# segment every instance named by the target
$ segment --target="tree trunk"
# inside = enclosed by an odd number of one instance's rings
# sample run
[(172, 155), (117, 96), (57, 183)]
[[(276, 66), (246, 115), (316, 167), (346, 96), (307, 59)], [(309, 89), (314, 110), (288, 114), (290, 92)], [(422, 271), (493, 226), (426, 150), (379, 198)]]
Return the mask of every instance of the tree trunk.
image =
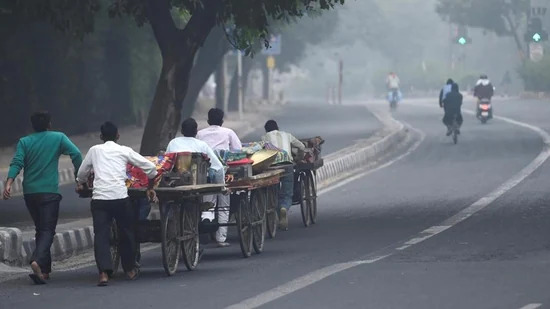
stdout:
[(222, 60), (221, 60), (215, 73), (216, 93), (215, 91), (216, 103), (216, 108), (218, 108), (223, 110), (225, 107), (225, 95), (226, 91), (225, 87), (226, 79), (225, 60), (222, 56)]
[(208, 80), (211, 75), (213, 74), (226, 53), (229, 49), (229, 44), (225, 36), (224, 31), (221, 27), (218, 27), (213, 30), (206, 40), (204, 46), (200, 49), (195, 63), (191, 72), (191, 79), (190, 79), (188, 92), (182, 105), (186, 107), (183, 111), (183, 119), (191, 117), (201, 90)]
[(518, 34), (518, 27), (514, 22), (512, 18), (509, 14), (505, 14), (505, 18), (509, 25), (511, 34), (512, 34), (515, 43), (519, 53), (519, 55), (522, 61), (524, 61), (526, 56), (525, 55), (525, 51), (520, 38)]
[[(230, 91), (228, 99), (228, 111), (238, 111), (238, 72), (236, 67), (230, 83)], [(253, 60), (248, 57), (243, 57), (242, 60), (242, 88), (243, 86), (242, 92), (243, 98), (246, 92), (248, 82), (248, 76), (252, 68), (253, 64)], [(244, 103), (244, 97), (243, 100)]]
[(262, 70), (262, 83), (263, 87), (262, 88), (263, 98), (266, 102), (269, 101), (270, 91), (270, 90), (269, 69), (266, 64), (266, 61), (263, 61), (262, 67), (261, 72)]
[(198, 7), (183, 30), (176, 28), (170, 12), (169, 0), (147, 0), (147, 16), (160, 49), (163, 60), (162, 69), (143, 134), (140, 152), (144, 155), (156, 155), (158, 151), (165, 148), (170, 140), (176, 136), (180, 124), (183, 101), (187, 91), (190, 73), (193, 66), (194, 59), (199, 47), (203, 44), (211, 30), (215, 26), (216, 14), (220, 4), (218, 0), (202, 0), (203, 6)]

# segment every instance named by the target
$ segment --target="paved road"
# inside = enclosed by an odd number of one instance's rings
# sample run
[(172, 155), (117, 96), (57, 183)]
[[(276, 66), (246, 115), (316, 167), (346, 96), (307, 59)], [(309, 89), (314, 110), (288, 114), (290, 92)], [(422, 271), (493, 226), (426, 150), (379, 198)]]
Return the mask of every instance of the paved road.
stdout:
[[(268, 242), (264, 254), (246, 259), (240, 258), (238, 244), (225, 249), (208, 249), (198, 270), (193, 272), (182, 271), (170, 278), (163, 277), (158, 250), (145, 253), (142, 279), (136, 282), (115, 281), (108, 289), (94, 288), (96, 270), (92, 267), (57, 273), (49, 286), (33, 287), (24, 279), (0, 283), (0, 308), (30, 308), (45, 304), (55, 304), (55, 308), (113, 308), (126, 307), (141, 308), (156, 307), (223, 308), (232, 304), (241, 309), (249, 297), (257, 304), (265, 303), (265, 308), (521, 308), (530, 304), (542, 304), (542, 308), (549, 307), (548, 278), (550, 274), (550, 215), (547, 186), (550, 181), (550, 163), (545, 163), (516, 187), (499, 191), (502, 195), (483, 209), (488, 200), (483, 198), (516, 175), (540, 154), (543, 147), (542, 138), (532, 131), (497, 119), (484, 126), (467, 114), (459, 143), (455, 147), (443, 134), (439, 109), (403, 104), (395, 115), (423, 133), (425, 137), (416, 150), (398, 162), (322, 194), (319, 199), (319, 225), (306, 229), (300, 226), (298, 210), (291, 213), (291, 230)], [(517, 112), (526, 109), (518, 102), (507, 102), (498, 107), (498, 113), (550, 129), (543, 113), (547, 107), (537, 103), (529, 103), (530, 115), (521, 119)], [(407, 248), (394, 250), (408, 240)]]
[[(299, 138), (305, 138), (320, 135), (328, 140), (323, 149), (323, 153), (329, 153), (350, 145), (357, 139), (368, 137), (378, 129), (380, 125), (374, 116), (364, 107), (353, 106), (342, 108), (309, 104), (286, 105), (277, 119), (281, 129), (291, 132)], [(0, 201), (0, 226), (30, 227), (32, 223), (25, 207), (22, 196), (8, 201)], [(89, 200), (79, 199), (74, 192), (74, 186), (69, 185), (60, 187), (60, 191), (64, 198), (62, 202), (61, 223), (78, 218), (85, 218), (90, 217)], [(257, 133), (250, 134), (242, 139), (244, 141), (256, 141), (260, 139), (263, 132), (263, 122)]]

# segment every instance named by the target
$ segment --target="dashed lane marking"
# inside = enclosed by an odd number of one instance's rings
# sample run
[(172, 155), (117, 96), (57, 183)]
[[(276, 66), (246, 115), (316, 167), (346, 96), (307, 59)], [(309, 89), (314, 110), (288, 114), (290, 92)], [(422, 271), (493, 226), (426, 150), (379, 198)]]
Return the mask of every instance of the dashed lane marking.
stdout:
[(519, 309), (536, 309), (542, 306), (542, 304), (538, 303), (531, 303), (533, 304), (529, 304), (522, 307)]

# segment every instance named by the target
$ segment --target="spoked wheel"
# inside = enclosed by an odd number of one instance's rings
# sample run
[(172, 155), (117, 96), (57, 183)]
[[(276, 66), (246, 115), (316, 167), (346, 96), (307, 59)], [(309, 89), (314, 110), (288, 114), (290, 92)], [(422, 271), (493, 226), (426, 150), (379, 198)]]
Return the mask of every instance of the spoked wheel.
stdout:
[(307, 175), (308, 179), (308, 193), (309, 209), (310, 219), (312, 224), (316, 224), (317, 208), (317, 203), (316, 198), (317, 200), (316, 183), (314, 173), (313, 171), (308, 171)]
[(251, 226), (251, 221), (249, 208), (248, 193), (239, 193), (239, 199), (238, 208), (236, 212), (236, 220), (240, 245), (242, 253), (245, 258), (250, 257), (253, 245), (253, 234)]
[(180, 254), (180, 236), (181, 226), (180, 228), (181, 220), (181, 213), (179, 205), (173, 203), (169, 203), (161, 206), (161, 241), (163, 264), (165, 271), (168, 276), (173, 275), (176, 271), (178, 266)]
[(309, 181), (306, 173), (302, 171), (299, 175), (298, 185), (300, 186), (300, 204), (302, 219), (304, 226), (308, 227), (311, 223), (310, 209), (308, 201), (309, 189)]
[(181, 216), (181, 237), (182, 257), (186, 267), (189, 271), (196, 269), (199, 262), (200, 245), (199, 240), (199, 229), (200, 207), (199, 201), (195, 201), (184, 204), (181, 208), (182, 215)]
[(119, 237), (118, 228), (115, 220), (113, 219), (111, 227), (110, 236), (110, 247), (111, 259), (113, 268), (112, 271), (112, 275), (116, 274), (119, 268), (120, 262), (119, 241)]
[(266, 229), (266, 196), (267, 190), (262, 188), (254, 190), (251, 194), (250, 205), (250, 211), (252, 220), (253, 241), (253, 245), (254, 251), (258, 254), (262, 253), (264, 248)]
[(267, 188), (267, 208), (266, 217), (267, 233), (270, 238), (274, 238), (276, 236), (278, 225), (279, 218), (278, 217), (278, 206), (279, 184)]

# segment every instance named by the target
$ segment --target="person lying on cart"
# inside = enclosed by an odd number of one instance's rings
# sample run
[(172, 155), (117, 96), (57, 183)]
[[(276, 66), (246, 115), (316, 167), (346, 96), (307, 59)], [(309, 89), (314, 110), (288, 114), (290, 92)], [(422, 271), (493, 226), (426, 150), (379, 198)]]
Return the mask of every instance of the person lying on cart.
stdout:
[[(264, 127), (266, 133), (262, 138), (263, 142), (268, 142), (280, 149), (287, 152), (289, 155), (292, 154), (292, 146), (303, 152), (306, 150), (305, 145), (291, 134), (283, 131), (280, 131), (277, 122), (274, 120), (268, 120)], [(288, 230), (288, 220), (287, 215), (288, 211), (292, 205), (292, 201), (294, 186), (294, 175), (292, 167), (289, 167), (285, 174), (281, 179), (281, 189), (279, 195), (279, 228), (283, 230)]]
[(130, 280), (136, 280), (139, 275), (139, 269), (135, 264), (136, 244), (135, 231), (136, 214), (129, 199), (127, 187), (125, 182), (127, 178), (126, 171), (127, 163), (142, 169), (150, 180), (147, 195), (151, 200), (156, 200), (156, 194), (152, 189), (157, 171), (154, 164), (130, 148), (116, 143), (119, 138), (118, 128), (112, 122), (105, 122), (101, 127), (101, 139), (105, 142), (90, 148), (77, 174), (77, 191), (81, 191), (93, 169), (94, 175), (93, 188), (91, 206), (94, 230), (94, 251), (96, 263), (99, 271), (99, 279), (98, 286), (106, 286), (113, 271), (110, 248), (110, 240), (111, 226), (114, 218), (120, 233), (120, 252), (122, 267)]
[[(193, 118), (189, 118), (182, 122), (181, 132), (184, 137), (178, 137), (169, 142), (166, 151), (167, 153), (178, 152), (193, 152), (206, 154), (210, 160), (211, 166), (209, 173), (212, 183), (221, 184), (225, 184), (225, 171), (222, 163), (215, 152), (207, 143), (196, 138), (198, 131), (198, 124)], [(230, 245), (226, 242), (227, 234), (227, 227), (223, 228), (219, 228), (216, 234), (216, 241), (219, 247), (226, 247)], [(215, 209), (211, 208), (210, 210), (202, 212), (201, 218), (203, 222), (207, 223), (214, 222), (215, 218)], [(229, 199), (222, 199), (218, 208), (229, 209)], [(218, 217), (219, 223), (227, 223), (228, 215)]]
[[(209, 127), (198, 131), (197, 136), (198, 139), (203, 141), (215, 151), (219, 153), (228, 151), (235, 152), (240, 152), (242, 148), (242, 144), (236, 133), (231, 129), (222, 127), (223, 124), (224, 114), (223, 110), (216, 108), (211, 108), (208, 113), (208, 121)], [(208, 195), (204, 197), (204, 202), (209, 202), (218, 207), (218, 223), (227, 224), (229, 220), (229, 215), (230, 195), (221, 193), (216, 195)], [(228, 226), (220, 226), (216, 233), (216, 239), (220, 247), (228, 246), (230, 244), (226, 241)]]

